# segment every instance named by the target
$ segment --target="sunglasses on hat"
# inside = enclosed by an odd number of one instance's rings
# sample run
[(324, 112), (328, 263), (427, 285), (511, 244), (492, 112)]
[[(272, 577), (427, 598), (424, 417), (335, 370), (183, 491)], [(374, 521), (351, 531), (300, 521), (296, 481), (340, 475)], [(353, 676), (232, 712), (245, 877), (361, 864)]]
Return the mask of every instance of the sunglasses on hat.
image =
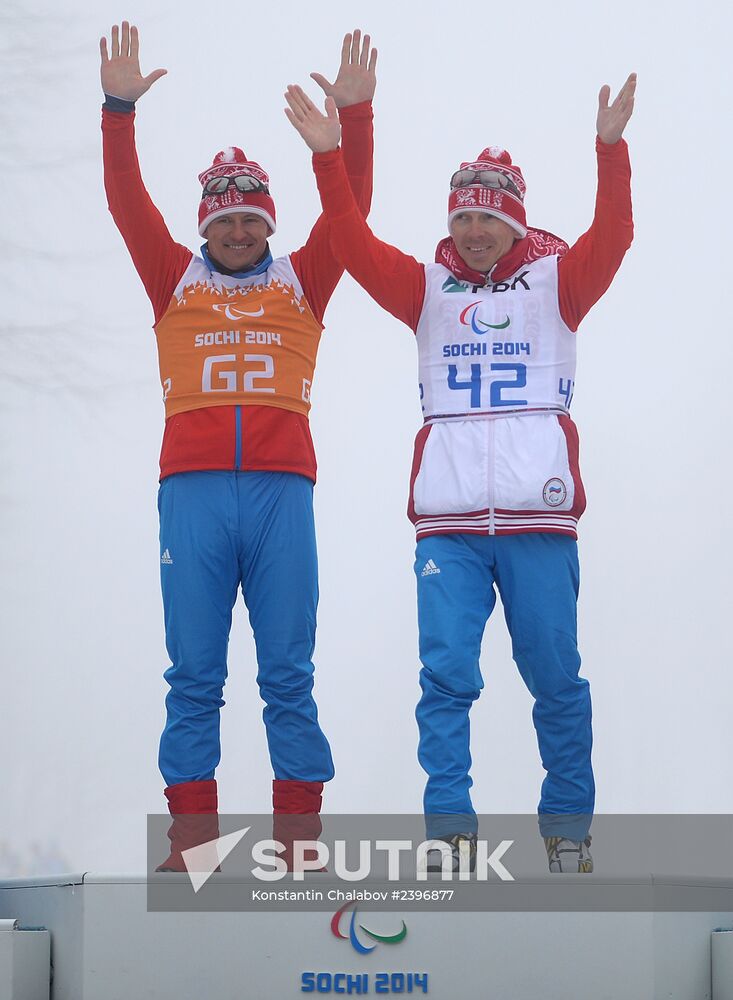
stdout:
[(211, 179), (204, 185), (202, 193), (202, 198), (214, 194), (222, 194), (233, 184), (241, 193), (256, 192), (269, 194), (269, 188), (267, 184), (248, 174), (239, 174), (234, 176), (221, 176)]
[(522, 196), (519, 190), (512, 180), (501, 172), (489, 170), (460, 169), (452, 177), (450, 183), (451, 191), (476, 184), (489, 188), (507, 190), (522, 201)]

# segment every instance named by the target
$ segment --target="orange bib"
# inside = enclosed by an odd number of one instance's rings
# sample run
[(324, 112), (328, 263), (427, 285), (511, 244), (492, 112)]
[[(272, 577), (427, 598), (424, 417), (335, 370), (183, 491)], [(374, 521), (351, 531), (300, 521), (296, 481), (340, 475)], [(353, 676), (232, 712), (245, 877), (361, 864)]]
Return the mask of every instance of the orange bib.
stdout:
[(312, 314), (288, 257), (276, 259), (265, 273), (242, 279), (211, 272), (201, 258), (194, 257), (176, 288), (170, 306), (155, 327), (166, 417), (185, 411), (219, 405), (270, 405), (307, 415), (310, 408), (310, 394), (322, 326)]

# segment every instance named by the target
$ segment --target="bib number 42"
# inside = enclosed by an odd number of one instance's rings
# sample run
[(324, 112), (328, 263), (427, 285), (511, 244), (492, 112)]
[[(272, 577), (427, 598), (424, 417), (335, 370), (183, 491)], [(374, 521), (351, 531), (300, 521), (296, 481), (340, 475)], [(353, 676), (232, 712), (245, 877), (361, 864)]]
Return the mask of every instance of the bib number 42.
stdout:
[[(490, 365), (490, 372), (513, 372), (514, 378), (510, 379), (493, 379), (489, 384), (489, 406), (493, 408), (505, 406), (527, 406), (527, 399), (513, 399), (504, 398), (502, 394), (506, 391), (513, 389), (520, 389), (526, 387), (526, 365), (519, 363), (512, 364), (506, 363), (494, 363)], [(470, 408), (480, 408), (487, 403), (482, 402), (482, 365), (478, 363), (471, 363), (470, 368), (470, 379), (459, 380), (457, 366), (452, 364), (448, 366), (448, 388), (452, 390), (466, 390), (470, 392)]]

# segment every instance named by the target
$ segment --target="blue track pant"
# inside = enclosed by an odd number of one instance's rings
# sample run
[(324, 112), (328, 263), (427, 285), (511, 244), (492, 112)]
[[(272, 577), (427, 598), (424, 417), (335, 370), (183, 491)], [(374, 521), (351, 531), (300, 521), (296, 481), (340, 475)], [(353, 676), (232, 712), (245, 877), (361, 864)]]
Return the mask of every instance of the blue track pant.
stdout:
[(419, 761), (428, 775), (424, 801), (429, 836), (475, 831), (477, 823), (470, 797), (469, 711), (484, 685), (478, 664), (484, 627), (495, 606), (495, 585), (500, 593), (513, 646), (513, 655), (524, 681), (535, 700), (533, 716), (542, 763), (546, 771), (539, 806), (541, 835), (557, 835), (579, 840), (587, 833), (594, 804), (594, 783), (591, 765), (591, 705), (588, 681), (579, 677), (580, 660), (576, 638), (576, 607), (579, 579), (576, 541), (565, 536), (546, 532), (501, 536), (455, 534), (431, 536), (418, 541), (415, 566), (417, 580), (422, 694), (416, 713), (419, 729)]
[(255, 638), (258, 666), (257, 680), (265, 706), (263, 715), (275, 779), (325, 781), (334, 776), (330, 748), (319, 726), (313, 696), (313, 662), (318, 594), (316, 546), (312, 502), (313, 484), (303, 476), (288, 473), (211, 471), (173, 474), (162, 481), (159, 494), (161, 571), (167, 649), (172, 664), (164, 675), (171, 688), (166, 699), (167, 719), (160, 745), (159, 766), (167, 785), (213, 778), (220, 757), (219, 716), (227, 670), (227, 652), (232, 613), (240, 584)]

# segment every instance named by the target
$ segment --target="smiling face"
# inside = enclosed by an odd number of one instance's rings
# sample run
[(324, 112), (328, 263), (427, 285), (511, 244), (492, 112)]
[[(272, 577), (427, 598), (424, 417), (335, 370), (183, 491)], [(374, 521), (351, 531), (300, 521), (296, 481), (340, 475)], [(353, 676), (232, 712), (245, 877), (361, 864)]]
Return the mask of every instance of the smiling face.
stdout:
[(258, 215), (246, 212), (233, 212), (215, 219), (208, 225), (204, 234), (208, 242), (208, 251), (211, 257), (229, 270), (242, 271), (254, 265), (265, 253), (267, 239), (271, 231), (266, 221)]
[(459, 254), (469, 267), (480, 272), (488, 272), (500, 258), (509, 251), (518, 235), (510, 225), (502, 220), (485, 212), (477, 211), (465, 211), (457, 214), (451, 219), (449, 229)]

